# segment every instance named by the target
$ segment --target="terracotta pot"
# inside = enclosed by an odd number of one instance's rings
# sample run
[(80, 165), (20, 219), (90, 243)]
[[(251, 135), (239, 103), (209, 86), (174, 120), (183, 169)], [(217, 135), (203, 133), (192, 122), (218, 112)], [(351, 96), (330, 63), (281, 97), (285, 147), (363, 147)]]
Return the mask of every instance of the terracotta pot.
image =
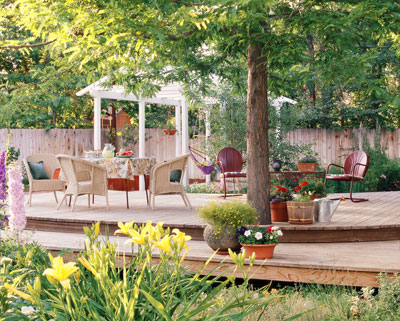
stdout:
[(288, 201), (287, 204), (288, 216), (290, 225), (291, 224), (313, 224), (314, 214), (315, 203), (314, 201), (308, 202), (298, 202)]
[(297, 163), (299, 171), (304, 172), (315, 172), (317, 170), (318, 164), (316, 163)]
[(313, 200), (326, 197), (326, 195), (313, 195), (309, 198), (311, 198), (311, 200)]
[(219, 254), (224, 254), (222, 255), (228, 254), (229, 247), (232, 251), (236, 251), (240, 250), (241, 246), (237, 238), (237, 231), (232, 227), (228, 226), (224, 228), (220, 231), (216, 230), (213, 226), (207, 225), (203, 232), (204, 239), (209, 246), (215, 251)]
[(176, 131), (176, 129), (165, 129), (163, 130), (165, 135), (170, 135), (168, 136), (175, 135)]
[(241, 244), (244, 249), (245, 249), (247, 258), (251, 257), (254, 252), (255, 254), (256, 259), (264, 259), (271, 258), (273, 257), (275, 246), (278, 244)]
[(270, 202), (271, 218), (272, 222), (286, 222), (288, 221), (288, 217), (287, 206), (286, 202), (275, 202), (277, 203)]

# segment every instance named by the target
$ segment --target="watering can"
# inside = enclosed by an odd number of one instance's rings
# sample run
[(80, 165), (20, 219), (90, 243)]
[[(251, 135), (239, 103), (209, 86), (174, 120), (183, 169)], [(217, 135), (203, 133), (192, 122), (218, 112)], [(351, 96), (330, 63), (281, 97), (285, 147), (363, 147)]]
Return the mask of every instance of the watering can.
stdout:
[(313, 200), (317, 203), (315, 207), (314, 217), (316, 222), (319, 222), (330, 223), (332, 217), (337, 208), (340, 203), (340, 200), (330, 200), (327, 198), (322, 198)]

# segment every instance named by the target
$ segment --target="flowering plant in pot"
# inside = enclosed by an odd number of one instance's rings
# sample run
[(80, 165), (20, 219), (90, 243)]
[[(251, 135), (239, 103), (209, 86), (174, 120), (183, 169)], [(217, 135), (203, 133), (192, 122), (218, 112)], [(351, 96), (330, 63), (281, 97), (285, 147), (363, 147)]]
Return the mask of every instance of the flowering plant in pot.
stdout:
[(311, 172), (316, 171), (318, 166), (318, 162), (316, 158), (313, 156), (306, 156), (299, 160), (297, 166), (298, 164), (298, 169), (303, 172)]
[(295, 188), (296, 193), (293, 197), (293, 201), (288, 201), (287, 204), (289, 223), (294, 224), (312, 224), (314, 217), (314, 203), (311, 199), (312, 193), (306, 186), (310, 184), (306, 180), (302, 182), (300, 180), (298, 184)]
[(232, 202), (211, 202), (199, 209), (198, 216), (207, 224), (204, 230), (204, 238), (208, 245), (219, 254), (227, 254), (229, 247), (232, 251), (236, 251), (240, 249), (240, 244), (237, 238), (237, 229), (244, 225), (255, 224), (257, 216), (256, 210), (247, 203), (242, 201), (234, 201)]
[(291, 192), (285, 186), (276, 185), (274, 190), (270, 193), (270, 200), (271, 220), (274, 222), (288, 222), (287, 206), (286, 202), (292, 199)]
[(315, 182), (311, 181), (310, 182), (301, 188), (302, 194), (305, 194), (310, 196), (311, 200), (313, 200), (317, 198), (321, 198), (325, 197), (327, 193), (327, 189), (323, 182), (319, 181)]
[(169, 135), (167, 136), (174, 135), (176, 132), (176, 124), (175, 117), (171, 118), (169, 118), (165, 124), (163, 130), (165, 135)]
[(240, 243), (243, 247), (246, 252), (246, 257), (251, 257), (255, 253), (256, 259), (272, 258), (275, 246), (278, 244), (279, 238), (283, 234), (279, 227), (272, 225), (268, 227), (262, 227), (257, 225), (252, 227), (241, 227), (238, 231), (238, 238)]

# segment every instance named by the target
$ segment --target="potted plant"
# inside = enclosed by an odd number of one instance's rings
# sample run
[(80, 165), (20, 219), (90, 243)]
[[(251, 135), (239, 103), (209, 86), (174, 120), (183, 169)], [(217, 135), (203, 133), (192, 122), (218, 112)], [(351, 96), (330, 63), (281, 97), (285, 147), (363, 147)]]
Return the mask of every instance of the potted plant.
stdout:
[(176, 132), (176, 124), (175, 117), (171, 118), (169, 118), (166, 123), (163, 130), (165, 135), (166, 135), (170, 136), (175, 134)]
[(315, 203), (311, 199), (312, 191), (307, 191), (306, 186), (308, 185), (308, 181), (302, 181), (304, 182), (299, 181), (299, 184), (295, 188), (296, 193), (293, 197), (293, 200), (287, 202), (288, 218), (290, 224), (312, 224), (314, 219), (314, 209)]
[(287, 188), (279, 185), (276, 185), (274, 191), (271, 192), (270, 196), (270, 200), (271, 220), (274, 222), (287, 222), (288, 220), (287, 205), (287, 201), (292, 199), (291, 195)]
[(283, 234), (279, 227), (272, 226), (266, 227), (255, 226), (253, 227), (241, 227), (239, 231), (239, 241), (245, 251), (246, 257), (250, 257), (254, 254), (256, 259), (262, 259), (271, 258), (273, 255), (275, 247), (278, 243), (279, 237), (283, 235)]
[(318, 166), (318, 162), (316, 158), (313, 156), (306, 156), (299, 160), (297, 166), (298, 164), (298, 167), (299, 171), (304, 172), (314, 172), (316, 171)]
[(229, 247), (232, 251), (236, 251), (240, 249), (240, 244), (238, 241), (236, 233), (238, 228), (244, 225), (253, 225), (257, 218), (256, 210), (247, 203), (240, 201), (234, 201), (232, 202), (211, 202), (199, 209), (199, 217), (207, 224), (204, 230), (204, 238), (208, 245), (219, 254), (227, 254)]
[(326, 197), (327, 193), (327, 190), (326, 185), (325, 185), (320, 181), (315, 182), (311, 181), (309, 181), (307, 185), (303, 187), (302, 186), (302, 190), (303, 194), (307, 194), (310, 195), (310, 199), (313, 200), (319, 198), (321, 198)]

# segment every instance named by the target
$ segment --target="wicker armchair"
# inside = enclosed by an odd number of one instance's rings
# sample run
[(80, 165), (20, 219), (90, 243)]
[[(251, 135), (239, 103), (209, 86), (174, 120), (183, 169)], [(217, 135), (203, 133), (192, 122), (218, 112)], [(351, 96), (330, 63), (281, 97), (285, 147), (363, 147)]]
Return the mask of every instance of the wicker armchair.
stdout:
[[(56, 169), (60, 167), (55, 154), (33, 154), (23, 159), (24, 166), (25, 166), (29, 182), (29, 196), (27, 202), (28, 206), (32, 206), (32, 193), (34, 192), (53, 191), (57, 203), (58, 203), (56, 191), (65, 191), (65, 185), (64, 181), (57, 179), (53, 179), (53, 176)], [(42, 161), (46, 173), (49, 179), (34, 179), (31, 172), (28, 162), (33, 163), (37, 163), (39, 162)]]
[[(69, 195), (74, 197), (71, 211), (74, 211), (77, 198), (81, 195), (88, 194), (88, 205), (90, 208), (90, 194), (95, 195), (105, 196), (106, 200), (107, 210), (109, 207), (107, 181), (107, 173), (105, 168), (79, 158), (67, 155), (56, 155), (60, 165), (64, 176), (67, 182), (67, 187), (62, 201)], [(61, 207), (62, 202), (61, 201), (57, 209)]]
[[(180, 194), (186, 206), (192, 208), (189, 200), (186, 194), (182, 183), (186, 167), (188, 162), (189, 154), (186, 154), (170, 160), (157, 164), (152, 168), (150, 176), (150, 204), (152, 209), (154, 209), (156, 195), (161, 195)], [(171, 172), (175, 170), (181, 171), (180, 179), (176, 182), (171, 182)]]

